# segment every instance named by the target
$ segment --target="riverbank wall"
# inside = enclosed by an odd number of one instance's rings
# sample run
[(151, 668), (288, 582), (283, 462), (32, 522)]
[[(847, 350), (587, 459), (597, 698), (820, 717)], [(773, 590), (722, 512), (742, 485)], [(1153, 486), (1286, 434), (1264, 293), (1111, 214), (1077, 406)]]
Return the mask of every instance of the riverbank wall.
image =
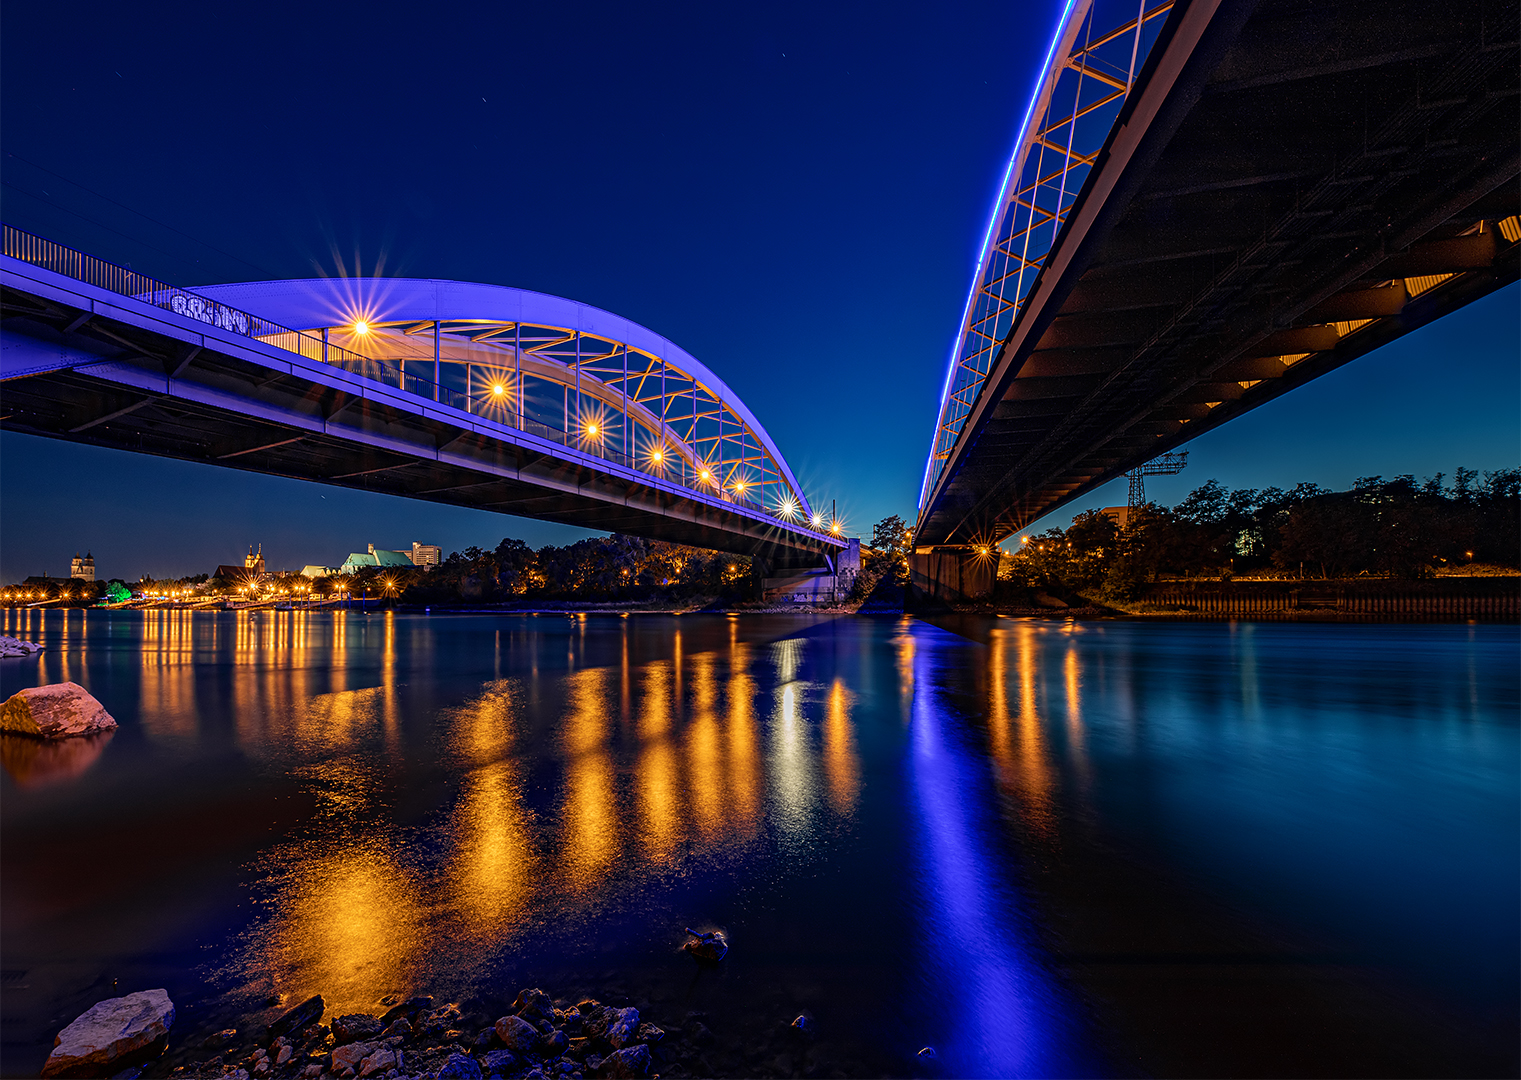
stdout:
[(1521, 577), (1477, 577), (1418, 580), (1368, 579), (1334, 580), (1160, 581), (1145, 587), (1133, 605), (1139, 613), (1221, 616), (1286, 617), (1332, 617), (1345, 616), (1437, 621), (1471, 619), (1514, 621), (1521, 619)]

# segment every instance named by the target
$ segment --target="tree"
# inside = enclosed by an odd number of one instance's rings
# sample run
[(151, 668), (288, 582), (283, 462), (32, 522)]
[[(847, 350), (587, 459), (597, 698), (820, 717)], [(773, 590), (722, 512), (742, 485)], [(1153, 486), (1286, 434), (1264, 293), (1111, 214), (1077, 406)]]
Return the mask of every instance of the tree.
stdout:
[(900, 584), (907, 583), (912, 540), (912, 531), (902, 517), (895, 514), (878, 521), (873, 528), (872, 539), (870, 543), (870, 559), (878, 564), (869, 568)]

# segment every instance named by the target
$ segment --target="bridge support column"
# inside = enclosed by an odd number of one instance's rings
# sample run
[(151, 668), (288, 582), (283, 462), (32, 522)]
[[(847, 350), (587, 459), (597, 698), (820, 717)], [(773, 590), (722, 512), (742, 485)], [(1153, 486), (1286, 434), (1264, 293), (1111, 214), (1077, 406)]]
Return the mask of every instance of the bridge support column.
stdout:
[(996, 575), (997, 556), (979, 555), (973, 548), (949, 547), (918, 549), (910, 558), (910, 599), (917, 605), (928, 605), (967, 602), (985, 598), (992, 594)]

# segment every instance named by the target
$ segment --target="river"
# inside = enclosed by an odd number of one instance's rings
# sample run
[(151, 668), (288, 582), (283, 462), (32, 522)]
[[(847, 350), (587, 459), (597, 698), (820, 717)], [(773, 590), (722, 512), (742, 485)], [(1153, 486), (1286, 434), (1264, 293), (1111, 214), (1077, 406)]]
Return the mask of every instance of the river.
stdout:
[[(491, 1016), (523, 986), (630, 1002), (669, 1024), (697, 1011), (718, 1038), (700, 1067), (741, 1075), (1515, 1075), (1521, 1038), (1521, 634), (1516, 626), (936, 619), (761, 615), (435, 615), (359, 612), (6, 611), (0, 631), (46, 643), (37, 659), (0, 661), (0, 695), (66, 678), (86, 686), (121, 723), (114, 736), (47, 747), (5, 737), (0, 808), (0, 1073), (34, 1073), (61, 1026), (99, 998), (163, 985), (179, 1007), (174, 1043), (184, 1045), (277, 1001), (323, 993), (331, 1012), (382, 1011), (381, 997), (423, 991)], [(700, 970), (679, 949), (685, 927), (724, 930), (733, 949), (717, 971)], [(788, 1041), (787, 1021), (809, 1014), (818, 1037)]]

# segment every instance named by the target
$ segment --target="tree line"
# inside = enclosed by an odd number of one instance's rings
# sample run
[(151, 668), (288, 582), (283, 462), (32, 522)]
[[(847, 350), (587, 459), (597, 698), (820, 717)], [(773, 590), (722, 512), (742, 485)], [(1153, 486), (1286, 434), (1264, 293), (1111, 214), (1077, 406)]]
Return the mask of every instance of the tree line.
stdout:
[(1343, 492), (1304, 482), (1291, 489), (1230, 489), (1212, 479), (1171, 508), (1152, 503), (1131, 510), (1123, 524), (1099, 510), (1079, 514), (1068, 529), (1051, 529), (1029, 538), (1000, 561), (999, 578), (1034, 586), (1057, 584), (1078, 590), (1097, 590), (1115, 599), (1132, 599), (1144, 585), (1161, 577), (1229, 577), (1246, 574), (1299, 578), (1428, 577), (1445, 568), (1481, 564), (1514, 568), (1521, 564), (1521, 468), (1484, 472), (1459, 468), (1450, 482), (1442, 473), (1420, 482), (1412, 475), (1362, 477)]
[[(516, 538), (504, 538), (493, 550), (473, 546), (451, 554), (433, 569), (365, 568), (346, 580), (325, 582), (327, 589), (340, 588), (352, 595), (391, 596), (406, 604), (464, 602), (494, 603), (551, 600), (682, 602), (700, 598), (747, 599), (754, 591), (750, 558), (619, 534), (581, 540), (566, 546), (546, 545), (536, 550)], [(319, 581), (313, 592), (327, 591)]]

